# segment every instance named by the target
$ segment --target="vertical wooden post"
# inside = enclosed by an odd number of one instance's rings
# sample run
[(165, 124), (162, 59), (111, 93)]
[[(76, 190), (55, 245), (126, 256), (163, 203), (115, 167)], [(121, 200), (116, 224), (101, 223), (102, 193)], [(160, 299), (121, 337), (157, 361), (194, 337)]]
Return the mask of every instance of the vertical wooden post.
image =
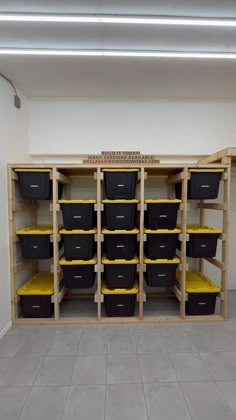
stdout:
[(54, 166), (52, 171), (53, 193), (53, 262), (54, 284), (54, 316), (55, 320), (58, 320), (60, 315), (58, 298), (59, 292), (59, 275), (58, 270), (59, 258), (58, 235), (58, 216), (57, 212), (58, 194), (58, 189), (57, 170)]
[[(200, 211), (200, 218), (199, 216), (200, 221), (200, 225), (203, 226), (205, 223), (205, 209), (201, 208), (199, 209)], [(201, 258), (200, 257), (199, 262), (198, 268), (200, 273), (203, 274), (204, 270), (204, 260), (205, 259)], [(205, 202), (202, 199), (200, 202), (201, 204)]]
[[(221, 302), (221, 315), (225, 320), (227, 316), (227, 290), (228, 268), (228, 261), (229, 239), (229, 224), (230, 202), (230, 193), (231, 171), (231, 166), (225, 170), (226, 176), (223, 181), (224, 186), (223, 199), (224, 205), (225, 207), (223, 211), (223, 233), (225, 238), (222, 242), (222, 262), (225, 268), (221, 272), (221, 289), (224, 298)], [(230, 163), (232, 158), (227, 158), (227, 162), (222, 163)]]
[(145, 171), (143, 167), (142, 166), (140, 173), (140, 208), (139, 229), (139, 317), (141, 321), (143, 319), (143, 315), (144, 291), (144, 277), (143, 273), (144, 245), (144, 189), (145, 175)]
[(187, 224), (187, 200), (188, 178), (188, 168), (185, 167), (183, 171), (184, 176), (182, 180), (182, 199), (181, 222), (181, 232), (182, 236), (181, 247), (181, 265), (182, 269), (181, 274), (181, 280), (180, 289), (181, 293), (180, 312), (180, 317), (185, 320), (185, 294), (186, 272), (186, 244), (187, 236), (186, 232)]
[(10, 281), (11, 291), (10, 289), (11, 297), (11, 319), (13, 323), (17, 317), (17, 304), (15, 299), (16, 295), (16, 287), (17, 289), (16, 280), (16, 274), (14, 270), (14, 267), (16, 263), (16, 245), (13, 238), (14, 238), (16, 229), (15, 224), (15, 216), (13, 210), (15, 206), (15, 182), (16, 182), (13, 178), (13, 169), (9, 167), (8, 170), (8, 204), (9, 226), (9, 239), (10, 261)]
[(97, 221), (97, 319), (101, 321), (101, 267), (101, 259), (102, 255), (101, 250), (101, 198), (102, 200), (101, 193), (101, 169), (97, 167)]

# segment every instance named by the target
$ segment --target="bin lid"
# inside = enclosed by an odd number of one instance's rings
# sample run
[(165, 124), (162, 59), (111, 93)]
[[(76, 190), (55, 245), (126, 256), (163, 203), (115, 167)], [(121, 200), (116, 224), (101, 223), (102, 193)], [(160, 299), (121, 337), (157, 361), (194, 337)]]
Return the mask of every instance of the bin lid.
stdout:
[(36, 225), (31, 227), (30, 227), (19, 230), (16, 231), (16, 234), (19, 235), (39, 235), (52, 234), (53, 232), (53, 226), (51, 225)]
[(39, 273), (33, 276), (30, 280), (17, 290), (17, 295), (52, 295), (54, 292), (54, 280), (53, 273), (50, 273), (46, 272), (44, 273)]
[(107, 288), (105, 283), (102, 284), (102, 294), (110, 295), (119, 294), (137, 294), (139, 290), (138, 287), (138, 283), (136, 282), (133, 287), (134, 288), (128, 289), (109, 289)]
[(48, 173), (52, 171), (52, 169), (44, 169), (28, 168), (17, 168), (16, 167), (15, 172), (26, 172), (30, 173), (29, 172), (33, 173), (35, 172), (40, 173), (41, 171), (41, 173), (45, 172), (43, 173), (47, 172)]
[[(207, 277), (199, 272), (189, 271), (190, 272), (186, 272), (186, 286), (185, 288), (187, 293), (216, 293), (220, 292), (221, 289), (213, 282)], [(177, 280), (180, 281), (180, 276), (179, 273), (177, 276)]]
[(103, 169), (102, 170), (102, 171), (107, 172), (137, 172), (140, 170), (136, 168), (137, 169), (133, 168), (105, 168)]
[(137, 264), (138, 264), (139, 261), (137, 256), (130, 260), (122, 259), (118, 259), (110, 260), (103, 256), (102, 260), (102, 264), (106, 264), (115, 265), (113, 264), (120, 265)]
[(59, 232), (61, 234), (65, 234), (69, 235), (76, 234), (96, 234), (97, 231), (96, 228), (89, 230), (67, 230), (63, 228), (64, 229), (60, 229)]
[(96, 264), (97, 261), (96, 258), (95, 258), (88, 260), (80, 260), (78, 259), (74, 260), (70, 260), (64, 258), (64, 257), (59, 260), (59, 265), (92, 265)]
[(179, 259), (181, 258), (176, 257), (172, 259), (156, 259), (152, 260), (152, 259), (145, 258), (144, 261), (145, 264), (179, 264), (181, 260)]
[(105, 228), (102, 229), (102, 234), (137, 234), (139, 233), (139, 229), (136, 228), (131, 230), (109, 230)]
[(220, 169), (189, 169), (189, 172), (204, 173), (220, 173), (224, 172), (224, 169), (222, 168), (218, 168)]
[(181, 230), (178, 228), (174, 228), (176, 229), (170, 229), (172, 230), (166, 229), (158, 229), (154, 230), (148, 229), (144, 229), (144, 233), (151, 234), (176, 234), (181, 233)]
[(180, 203), (183, 201), (179, 199), (148, 199), (143, 201), (148, 204), (154, 203), (152, 204), (158, 203), (156, 204), (161, 203), (166, 203), (170, 204), (174, 203), (172, 204)]
[(216, 229), (211, 227), (195, 224), (188, 224), (187, 227), (187, 233), (196, 234), (204, 233), (211, 234), (218, 234), (222, 233), (222, 230), (220, 229)]
[(63, 204), (95, 204), (96, 202), (96, 200), (94, 199), (78, 199), (73, 200), (58, 200), (58, 203)]
[(118, 203), (127, 204), (134, 204), (139, 202), (139, 200), (135, 199), (127, 199), (129, 200), (121, 199), (114, 200), (110, 199), (106, 199), (102, 200), (102, 203), (107, 204), (120, 204)]

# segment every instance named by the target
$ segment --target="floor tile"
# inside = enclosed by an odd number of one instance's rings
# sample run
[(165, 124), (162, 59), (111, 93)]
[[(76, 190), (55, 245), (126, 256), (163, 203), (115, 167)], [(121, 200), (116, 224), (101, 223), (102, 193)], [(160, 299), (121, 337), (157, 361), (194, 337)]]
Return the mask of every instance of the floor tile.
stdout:
[(132, 354), (137, 353), (137, 349), (136, 345), (135, 336), (126, 331), (125, 333), (117, 332), (118, 333), (113, 332), (108, 335), (108, 353), (111, 354)]
[(4, 373), (10, 363), (12, 359), (13, 358), (9, 358), (5, 357), (4, 358), (0, 358), (0, 376)]
[(167, 348), (168, 352), (172, 353), (183, 352), (195, 352), (197, 351), (193, 343), (192, 337), (188, 334), (188, 332), (178, 330), (180, 331), (178, 331), (173, 332), (167, 331), (166, 332), (162, 331), (162, 336), (164, 343)]
[(220, 381), (221, 380), (236, 380), (236, 352), (212, 352), (210, 353), (202, 353), (200, 354), (215, 381), (216, 380)]
[(72, 386), (69, 390), (62, 419), (63, 420), (104, 420), (105, 402), (105, 386), (101, 385), (95, 386), (82, 386), (76, 387)]
[(74, 325), (61, 325), (56, 328), (56, 333), (57, 335), (64, 334), (62, 335), (69, 334), (79, 334), (79, 336), (82, 332), (83, 328), (82, 326)]
[(185, 398), (193, 420), (236, 420), (230, 409), (225, 402), (218, 389), (214, 382), (189, 382), (187, 383), (181, 383), (181, 387), (184, 393)]
[(49, 349), (53, 339), (53, 337), (48, 330), (44, 331), (40, 329), (38, 333), (32, 333), (24, 338), (24, 344), (21, 346), (16, 354), (16, 357), (27, 356), (25, 355), (34, 356), (45, 356), (47, 353)]
[(177, 377), (180, 382), (188, 381), (192, 382), (199, 381), (212, 381), (213, 379), (204, 363), (198, 353), (172, 353), (170, 356), (175, 372)]
[(138, 325), (134, 325), (133, 328), (134, 334), (136, 335), (140, 334), (145, 333), (149, 334), (154, 335), (160, 332), (160, 324), (136, 324)]
[(147, 414), (144, 396), (143, 389), (142, 385), (138, 384), (118, 384), (114, 385), (107, 385), (106, 408), (106, 420), (148, 420)]
[(226, 351), (236, 351), (236, 332), (232, 331), (214, 330), (208, 330), (200, 332), (194, 331), (189, 333), (191, 336), (194, 344), (198, 352), (203, 352)]
[(181, 420), (191, 420), (191, 417), (179, 385), (174, 383), (154, 383), (152, 384), (145, 384), (144, 386), (149, 420), (174, 420), (172, 419)]
[(51, 345), (48, 352), (48, 355), (76, 355), (78, 348), (80, 339), (80, 335), (74, 334), (67, 334), (63, 335), (55, 335), (55, 337), (54, 337)]
[(108, 355), (107, 378), (107, 384), (128, 383), (140, 383), (142, 382), (139, 364), (138, 355), (125, 355)]
[(61, 420), (62, 415), (66, 399), (68, 388), (66, 387), (33, 387), (27, 399), (19, 420), (40, 420), (44, 419), (57, 420)]
[(16, 420), (18, 419), (27, 397), (30, 391), (30, 388), (22, 387), (18, 387), (20, 388), (0, 388), (0, 416), (1, 420)]
[(69, 385), (72, 377), (73, 371), (75, 365), (76, 357), (74, 356), (64, 356), (66, 355), (58, 356), (47, 356), (44, 360), (41, 366), (33, 386), (50, 386)]
[(160, 353), (158, 354), (140, 354), (140, 364), (142, 377), (144, 383), (163, 382), (177, 382), (176, 376), (170, 361), (168, 355)]
[(0, 386), (3, 387), (28, 386), (32, 386), (38, 373), (41, 363), (42, 365), (43, 357), (35, 356), (28, 356), (23, 358), (19, 357), (12, 359), (12, 360), (4, 373), (0, 378)]
[(236, 418), (236, 382), (231, 381), (229, 382), (217, 382), (217, 384), (223, 396)]
[(89, 356), (81, 356), (77, 357), (71, 382), (72, 385), (87, 385), (106, 384), (106, 371), (107, 367), (106, 362), (107, 355), (99, 355), (95, 356), (91, 355)]
[(148, 331), (143, 330), (135, 334), (138, 351), (140, 353), (158, 353), (162, 352), (164, 353), (166, 352), (166, 348), (164, 344), (160, 333), (158, 332), (155, 333)]
[(27, 335), (31, 333), (33, 327), (31, 326), (13, 326), (7, 331), (7, 335)]
[(79, 355), (96, 355), (107, 354), (107, 340), (108, 340), (106, 331), (94, 330), (84, 330), (81, 335), (78, 352)]
[(14, 357), (22, 344), (23, 344), (25, 339), (23, 335), (20, 335), (17, 334), (13, 335), (5, 335), (0, 341), (0, 357)]

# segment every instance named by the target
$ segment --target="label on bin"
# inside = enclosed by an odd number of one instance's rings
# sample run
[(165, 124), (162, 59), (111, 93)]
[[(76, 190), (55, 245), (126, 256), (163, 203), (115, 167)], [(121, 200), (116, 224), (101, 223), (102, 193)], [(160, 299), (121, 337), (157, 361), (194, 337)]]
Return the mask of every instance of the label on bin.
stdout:
[(33, 305), (32, 308), (40, 308), (40, 305)]
[(33, 188), (38, 188), (40, 186), (37, 184), (31, 184), (30, 187)]
[(198, 305), (206, 305), (206, 302), (199, 302)]
[(124, 248), (126, 246), (124, 245), (116, 245), (117, 248)]
[(117, 307), (124, 307), (124, 304), (117, 304)]
[(76, 249), (80, 249), (82, 247), (80, 246), (75, 246)]
[(159, 215), (159, 218), (167, 218), (167, 215), (165, 214), (161, 215)]
[(81, 218), (83, 216), (79, 215), (74, 215), (73, 218), (78, 219), (76, 218)]
[(121, 275), (116, 276), (119, 278), (123, 278), (125, 276)]
[(165, 248), (167, 246), (163, 245), (158, 246), (161, 248)]
[(123, 215), (119, 215), (121, 216), (117, 215), (116, 218), (119, 219), (126, 217)]
[(206, 247), (208, 245), (204, 244), (201, 244), (201, 247)]
[(209, 185), (201, 185), (202, 188), (209, 188), (211, 186)]
[(36, 249), (39, 247), (37, 245), (33, 245), (33, 248)]
[(80, 275), (75, 275), (74, 278), (82, 278), (82, 276)]
[(165, 277), (167, 275), (165, 274), (158, 274), (158, 277)]
[(117, 184), (118, 187), (124, 187), (126, 185), (122, 184)]

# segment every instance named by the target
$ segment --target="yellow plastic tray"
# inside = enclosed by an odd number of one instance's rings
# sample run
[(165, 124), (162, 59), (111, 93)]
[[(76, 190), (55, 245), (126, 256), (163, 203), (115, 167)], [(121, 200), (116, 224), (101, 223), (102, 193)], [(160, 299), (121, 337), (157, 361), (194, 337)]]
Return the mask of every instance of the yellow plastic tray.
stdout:
[(137, 203), (140, 201), (136, 199), (127, 199), (129, 200), (121, 199), (114, 200), (108, 199), (104, 199), (106, 200), (102, 200), (102, 203), (107, 204), (120, 204), (118, 203), (127, 204), (132, 204)]
[(96, 229), (88, 230), (72, 230), (60, 229), (59, 232), (61, 234), (73, 235), (74, 234), (96, 234), (97, 230)]
[(196, 224), (188, 224), (187, 227), (187, 233), (196, 234), (206, 233), (209, 234), (218, 234), (222, 233), (222, 230), (213, 228), (208, 226), (203, 226)]
[(102, 264), (108, 264), (112, 265), (114, 264), (119, 265), (117, 264), (123, 265), (134, 264), (138, 264), (139, 260), (138, 261), (138, 257), (134, 257), (134, 258), (130, 260), (120, 259), (110, 260), (105, 257), (103, 257), (102, 260)]
[(136, 228), (132, 230), (109, 230), (105, 228), (103, 229), (102, 230), (102, 234), (138, 234), (139, 232), (140, 231)]
[(17, 168), (16, 167), (15, 172), (26, 172), (31, 173), (29, 172), (34, 173), (34, 172), (41, 173), (46, 172), (48, 173), (52, 171), (52, 169), (40, 169), (24, 168)]
[(58, 200), (58, 203), (63, 204), (95, 204), (96, 202), (97, 201), (93, 199), (87, 200), (87, 199), (85, 200), (79, 199), (77, 200)]
[(130, 289), (108, 289), (105, 284), (104, 282), (102, 285), (102, 294), (110, 295), (121, 294), (137, 294), (139, 290), (138, 287), (138, 283), (135, 283), (134, 287)]
[(53, 226), (51, 225), (36, 225), (31, 227), (30, 227), (19, 230), (16, 231), (16, 234), (19, 235), (39, 235), (52, 234), (53, 232)]
[(179, 264), (181, 260), (177, 257), (176, 258), (170, 259), (153, 259), (155, 260), (147, 259), (149, 258), (144, 259), (144, 263), (147, 264)]
[(17, 295), (52, 295), (54, 292), (54, 282), (53, 273), (38, 273), (30, 279), (30, 280), (17, 290)]
[(128, 168), (109, 168), (105, 169), (102, 169), (102, 171), (107, 172), (138, 172), (139, 170), (140, 169)]
[(151, 203), (153, 204), (158, 203), (167, 203), (171, 204), (174, 203), (172, 204), (180, 203), (183, 201), (179, 199), (146, 199), (148, 200), (143, 201), (148, 204)]
[(224, 169), (189, 169), (189, 172), (202, 173), (220, 173), (224, 172)]
[[(221, 289), (213, 282), (207, 277), (198, 272), (190, 271), (186, 273), (186, 286), (185, 288), (187, 293), (216, 293), (220, 292)], [(178, 274), (178, 281), (180, 281), (180, 277)]]
[(96, 264), (97, 261), (96, 258), (95, 258), (88, 260), (68, 260), (64, 258), (61, 258), (59, 261), (59, 265), (88, 265), (92, 265)]
[(144, 229), (144, 233), (151, 234), (176, 234), (181, 233), (181, 230), (178, 228), (176, 228), (171, 230), (165, 229), (160, 229), (154, 230), (148, 229)]

